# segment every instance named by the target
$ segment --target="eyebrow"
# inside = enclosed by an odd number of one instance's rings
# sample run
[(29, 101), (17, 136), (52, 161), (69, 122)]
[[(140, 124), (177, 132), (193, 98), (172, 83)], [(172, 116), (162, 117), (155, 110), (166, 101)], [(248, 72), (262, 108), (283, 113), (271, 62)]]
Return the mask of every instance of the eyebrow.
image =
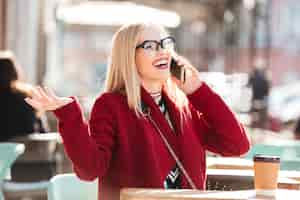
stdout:
[(159, 40), (152, 40), (154, 39), (146, 40), (143, 41), (139, 44), (142, 44), (146, 42), (155, 42), (159, 43), (163, 40), (168, 38), (172, 36), (167, 36), (163, 38), (162, 38)]
[(175, 41), (174, 37), (173, 37), (170, 35), (167, 36), (163, 38), (159, 40), (161, 41), (153, 40), (145, 40), (141, 43), (136, 46), (136, 48), (138, 48), (142, 47), (145, 43), (150, 42), (154, 42), (161, 45), (163, 44), (160, 42), (166, 39), (171, 38)]
[(145, 40), (142, 42), (140, 43), (142, 44), (146, 42), (153, 42), (160, 43), (161, 41), (162, 40), (157, 41), (159, 40)]

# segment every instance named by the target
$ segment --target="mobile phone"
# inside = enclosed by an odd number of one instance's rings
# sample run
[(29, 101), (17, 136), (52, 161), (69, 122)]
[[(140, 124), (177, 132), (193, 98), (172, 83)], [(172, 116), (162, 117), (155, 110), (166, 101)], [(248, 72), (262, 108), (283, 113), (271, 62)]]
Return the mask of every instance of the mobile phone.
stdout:
[(183, 83), (185, 82), (186, 76), (186, 72), (184, 67), (179, 65), (178, 65), (177, 61), (173, 58), (171, 58), (170, 69), (171, 74)]

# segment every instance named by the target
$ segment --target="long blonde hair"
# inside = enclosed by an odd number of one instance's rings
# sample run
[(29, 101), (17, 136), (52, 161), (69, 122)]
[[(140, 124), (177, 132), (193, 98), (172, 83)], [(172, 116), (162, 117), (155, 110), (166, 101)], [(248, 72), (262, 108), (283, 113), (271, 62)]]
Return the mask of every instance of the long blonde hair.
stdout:
[[(127, 97), (127, 101), (130, 108), (133, 109), (138, 116), (142, 113), (141, 102), (141, 83), (139, 75), (137, 69), (135, 61), (136, 46), (137, 46), (142, 31), (154, 25), (147, 23), (135, 23), (133, 24), (125, 25), (120, 28), (115, 34), (113, 38), (113, 42), (112, 46), (111, 53), (108, 63), (109, 63), (106, 78), (105, 88), (105, 92), (119, 92), (124, 93)], [(187, 107), (188, 102), (185, 95), (170, 78), (165, 82), (164, 87), (169, 95), (173, 100), (179, 109), (182, 110)], [(165, 31), (167, 32), (164, 28), (160, 27)]]

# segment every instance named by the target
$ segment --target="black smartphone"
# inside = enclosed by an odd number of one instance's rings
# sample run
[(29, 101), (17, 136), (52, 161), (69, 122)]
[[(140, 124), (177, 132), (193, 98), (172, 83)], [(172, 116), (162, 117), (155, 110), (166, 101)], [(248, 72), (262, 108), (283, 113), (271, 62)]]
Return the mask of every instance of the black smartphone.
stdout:
[(171, 58), (170, 69), (171, 74), (179, 80), (184, 83), (186, 78), (186, 72), (184, 67), (179, 65), (178, 65), (177, 61), (173, 58)]

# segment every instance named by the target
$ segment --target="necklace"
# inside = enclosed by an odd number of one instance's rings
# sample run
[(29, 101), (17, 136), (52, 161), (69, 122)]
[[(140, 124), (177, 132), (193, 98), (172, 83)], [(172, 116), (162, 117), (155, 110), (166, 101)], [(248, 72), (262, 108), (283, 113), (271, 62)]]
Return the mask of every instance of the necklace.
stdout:
[(159, 92), (152, 92), (149, 94), (153, 97), (154, 96), (160, 96), (161, 95), (161, 91), (157, 91)]

